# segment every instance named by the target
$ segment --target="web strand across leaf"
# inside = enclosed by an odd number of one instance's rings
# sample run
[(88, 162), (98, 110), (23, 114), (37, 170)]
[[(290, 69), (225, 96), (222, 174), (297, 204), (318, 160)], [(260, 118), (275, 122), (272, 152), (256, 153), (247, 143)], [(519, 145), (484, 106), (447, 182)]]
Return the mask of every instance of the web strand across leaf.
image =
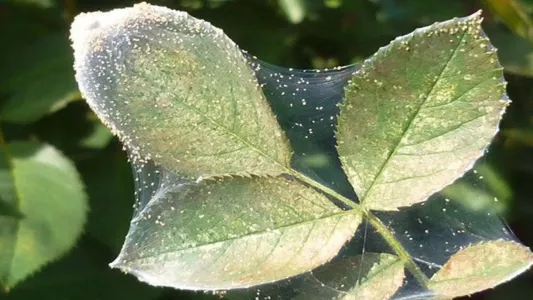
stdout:
[[(438, 23), (394, 40), (362, 64), (326, 70), (292, 70), (269, 65), (243, 53), (222, 31), (185, 13), (140, 3), (132, 8), (86, 14), (77, 17), (70, 32), (75, 52), (76, 77), (82, 92), (97, 115), (118, 135), (128, 150), (136, 179), (137, 204), (120, 256), (111, 264), (153, 285), (196, 290), (228, 290), (241, 289), (241, 293), (226, 293), (229, 298), (252, 294), (260, 298), (298, 299), (311, 292), (333, 299), (372, 299), (413, 297), (419, 295), (449, 296), (444, 280), (458, 281), (470, 287), (454, 297), (493, 287), (532, 265), (531, 251), (517, 242), (498, 219), (479, 211), (467, 211), (499, 228), (499, 234), (475, 235), (476, 223), (462, 220), (466, 207), (456, 207), (438, 193), (472, 167), (493, 137), (506, 104), (502, 72), (491, 44), (482, 34), (480, 14)], [(491, 268), (495, 244), (520, 254), (526, 259), (502, 262), (502, 268)], [(451, 231), (453, 245), (432, 247), (447, 231)], [(472, 277), (448, 270), (451, 263), (467, 267)], [(468, 264), (465, 258), (475, 253), (485, 254), (476, 264)]]

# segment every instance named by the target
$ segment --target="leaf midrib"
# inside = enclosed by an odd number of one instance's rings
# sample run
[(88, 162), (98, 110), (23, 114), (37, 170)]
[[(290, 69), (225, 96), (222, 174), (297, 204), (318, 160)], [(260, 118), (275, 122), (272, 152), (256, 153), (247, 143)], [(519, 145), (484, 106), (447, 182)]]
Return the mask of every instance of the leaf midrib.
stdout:
[(426, 102), (428, 98), (432, 95), (437, 84), (441, 80), (443, 75), (447, 69), (450, 63), (457, 53), (459, 47), (463, 42), (466, 35), (466, 31), (464, 31), (459, 42), (453, 52), (448, 59), (446, 63), (433, 83), (426, 94), (427, 95), (417, 109), (413, 116), (409, 121), (406, 128), (401, 136), (395, 144), (393, 151), (391, 151), (380, 168), (377, 174), (372, 181), (370, 185), (360, 199), (360, 203), (364, 206), (364, 202), (382, 175), (390, 161), (396, 154), (405, 135), (411, 128), (414, 121), (418, 116), (422, 108)]
[[(283, 164), (276, 159), (266, 154), (262, 150), (251, 144), (243, 138), (238, 135), (212, 118), (208, 116), (208, 115), (189, 105), (183, 101), (180, 101), (178, 96), (174, 94), (171, 94), (178, 102), (190, 110), (211, 122), (211, 123), (224, 130), (226, 133), (235, 138), (239, 141), (252, 149), (264, 157), (267, 158), (278, 165), (283, 169), (287, 171), (287, 173), (292, 173), (290, 168), (286, 165)], [(288, 142), (286, 137), (282, 138), (286, 145)], [(280, 134), (284, 135), (284, 134), (277, 124), (279, 131), (280, 129)], [(259, 176), (261, 174), (253, 174)]]
[(319, 218), (311, 219), (301, 222), (284, 225), (276, 228), (267, 230), (267, 229), (246, 234), (235, 237), (218, 240), (213, 242), (205, 243), (191, 247), (185, 247), (157, 253), (159, 254), (140, 257), (127, 261), (129, 262), (133, 262), (149, 258), (151, 258), (171, 253), (180, 252), (185, 250), (189, 250), (222, 243), (233, 241), (244, 238), (263, 234), (286, 229), (298, 226), (309, 223), (311, 223), (330, 218), (347, 216), (351, 215), (355, 215), (361, 211), (351, 209), (353, 210), (343, 211), (323, 216)]

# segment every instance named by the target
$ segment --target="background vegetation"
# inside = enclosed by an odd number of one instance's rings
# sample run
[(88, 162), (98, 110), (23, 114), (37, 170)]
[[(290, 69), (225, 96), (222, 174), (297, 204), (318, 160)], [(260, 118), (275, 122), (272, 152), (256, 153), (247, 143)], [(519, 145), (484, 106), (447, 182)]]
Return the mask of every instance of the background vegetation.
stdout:
[[(57, 219), (58, 227), (74, 226), (72, 222), (85, 223), (82, 230), (66, 238), (77, 243), (54, 252), (52, 262), (42, 261), (30, 276), (13, 287), (5, 284), (7, 276), (0, 272), (0, 281), (9, 292), (0, 292), (0, 299), (205, 299), (212, 297), (203, 294), (152, 288), (107, 266), (118, 252), (128, 228), (133, 202), (133, 182), (129, 165), (120, 144), (97, 119), (80, 96), (73, 76), (72, 55), (68, 38), (69, 25), (75, 15), (81, 12), (108, 9), (133, 5), (134, 1), (118, 0), (3, 0), (0, 5), (0, 154), (16, 150), (15, 141), (23, 141), (28, 155), (17, 154), (12, 165), (0, 160), (0, 226), (9, 220), (19, 220), (25, 212), (6, 201), (7, 171), (18, 166), (39, 149), (57, 149), (76, 166), (77, 172), (67, 168), (67, 177), (76, 182), (78, 172), (86, 191), (73, 191), (73, 196), (38, 203), (40, 212), (54, 211), (61, 207), (71, 207), (80, 213), (76, 220)], [(368, 56), (397, 36), (409, 33), (416, 28), (439, 21), (469, 14), (483, 7), (486, 32), (500, 51), (500, 58), (505, 68), (509, 95), (513, 102), (505, 116), (501, 130), (489, 151), (487, 160), (492, 178), (492, 187), (502, 200), (498, 209), (520, 240), (533, 247), (533, 86), (533, 5), (532, 0), (308, 0), (161, 0), (149, 2), (186, 11), (221, 28), (241, 47), (264, 61), (286, 67), (303, 68), (322, 68), (355, 63)], [(526, 299), (533, 294), (533, 271), (509, 283), (475, 296), (474, 299)], [(0, 256), (6, 246), (0, 234)], [(45, 186), (39, 191), (43, 195), (48, 192)], [(46, 183), (34, 181), (34, 186)]]

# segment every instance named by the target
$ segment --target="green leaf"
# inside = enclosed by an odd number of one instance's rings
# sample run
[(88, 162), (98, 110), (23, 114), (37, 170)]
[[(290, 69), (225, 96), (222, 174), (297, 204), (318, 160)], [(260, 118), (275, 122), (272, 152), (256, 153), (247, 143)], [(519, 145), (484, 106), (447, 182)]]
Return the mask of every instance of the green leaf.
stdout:
[(490, 193), (465, 182), (455, 182), (455, 183), (446, 187), (442, 192), (443, 195), (453, 200), (462, 205), (467, 209), (471, 211), (482, 211), (486, 213), (497, 214), (501, 214), (506, 209), (506, 202), (501, 201)]
[(92, 129), (88, 136), (84, 137), (80, 142), (80, 145), (87, 148), (101, 149), (107, 146), (113, 138), (113, 136), (109, 129), (98, 120), (94, 118), (89, 117), (92, 123)]
[(94, 111), (119, 137), (137, 160), (153, 159), (156, 163), (185, 176), (194, 177), (209, 177), (227, 174), (245, 175), (249, 174), (276, 175), (286, 172), (289, 165), (291, 151), (287, 141), (262, 93), (255, 77), (240, 49), (220, 30), (203, 21), (193, 18), (185, 13), (140, 3), (132, 8), (119, 9), (105, 14), (97, 13), (83, 14), (77, 17), (72, 26), (71, 35), (75, 52), (77, 79), (81, 90)]
[[(128, 235), (118, 258), (111, 264), (152, 285), (192, 290), (242, 289), (243, 293), (229, 293), (236, 297), (255, 293), (254, 297), (295, 298), (311, 280), (318, 290), (308, 292), (309, 297), (318, 299), (414, 297), (428, 293), (428, 272), (437, 268), (456, 251), (471, 244), (512, 237), (496, 217), (470, 210), (438, 195), (423, 205), (416, 205), (463, 174), (481, 154), (493, 136), (506, 103), (502, 73), (493, 48), (481, 32), (479, 15), (437, 24), (396, 40), (362, 65), (330, 70), (323, 76), (313, 76), (312, 72), (287, 70), (250, 59), (250, 65), (232, 42), (217, 29), (184, 13), (144, 4), (111, 12), (85, 14), (77, 18), (72, 29), (78, 81), (93, 110), (122, 139), (131, 154), (134, 172), (136, 201)], [(339, 88), (357, 70), (346, 90), (346, 98), (340, 112), (338, 141), (342, 164), (364, 207), (354, 202), (350, 184), (344, 186), (324, 170), (337, 168), (342, 173), (334, 151), (326, 151), (322, 157), (295, 142), (298, 159), (289, 167), (290, 150), (251, 71), (266, 67), (266, 72), (255, 72), (275, 78), (262, 81), (266, 96), (286, 88), (302, 106), (312, 104), (307, 121), (283, 120), (286, 127), (300, 126), (311, 136), (315, 127), (332, 125), (336, 106), (316, 114), (325, 99), (339, 101)], [(317, 92), (308, 103), (299, 91), (308, 85)], [(395, 210), (403, 206), (412, 206), (397, 212), (372, 212), (368, 209)], [(273, 104), (287, 98), (274, 96), (269, 99)], [(352, 258), (353, 252), (363, 250), (364, 257)], [(367, 221), (365, 228), (355, 231), (363, 218)], [(509, 271), (506, 278), (514, 277), (521, 269)], [(326, 142), (332, 138), (332, 134), (322, 139), (311, 139)], [(368, 254), (365, 250), (393, 252)]]
[(162, 290), (141, 283), (131, 276), (127, 276), (109, 268), (106, 264), (108, 257), (102, 254), (104, 249), (97, 247), (97, 243), (90, 243), (88, 239), (81, 239), (80, 243), (70, 253), (60, 260), (46, 266), (38, 276), (33, 276), (5, 295), (0, 294), (1, 298), (7, 300), (26, 300), (30, 299), (49, 300), (114, 300), (118, 299), (141, 300), (157, 299), (162, 294)]
[(357, 210), (343, 211), (319, 193), (296, 182), (282, 178), (253, 178), (227, 178), (215, 181), (211, 180), (174, 186), (165, 186), (165, 192), (157, 192), (149, 204), (132, 220), (131, 227), (120, 255), (111, 265), (134, 274), (141, 280), (157, 286), (170, 286), (175, 288), (213, 290), (247, 287), (279, 280), (306, 272), (329, 261), (353, 235), (362, 219)]
[[(295, 300), (319, 300), (326, 299), (349, 300), (363, 299), (373, 300), (390, 299), (403, 284), (404, 278), (404, 267), (402, 262), (397, 256), (389, 254), (368, 252), (362, 255), (339, 260), (313, 271), (311, 279), (306, 285), (302, 292)], [(332, 288), (324, 289), (323, 284)]]
[[(28, 123), (33, 122), (47, 114), (57, 111), (73, 100), (80, 99), (72, 68), (73, 61), (66, 33), (47, 35), (23, 51), (19, 51), (15, 57), (11, 57), (7, 64), (4, 78), (0, 78), (0, 90), (8, 95), (8, 99), (0, 109), (0, 120), (16, 123)], [(36, 53), (35, 49), (40, 49)]]
[(480, 157), (497, 130), (498, 123), (506, 105), (504, 90), (505, 84), (495, 51), (480, 29), (481, 15), (477, 13), (472, 16), (441, 23), (417, 30), (409, 35), (398, 38), (364, 62), (360, 70), (355, 73), (351, 83), (346, 88), (345, 99), (340, 111), (337, 136), (339, 153), (342, 164), (363, 205), (372, 210), (393, 210), (426, 200), (432, 194), (445, 187), (470, 168), (475, 160)]
[(22, 216), (0, 215), (0, 282), (6, 290), (11, 288), (47, 263), (58, 258), (71, 248), (82, 231), (86, 216), (87, 205), (82, 183), (72, 163), (54, 148), (48, 145), (31, 142), (14, 142), (7, 145), (0, 145), (0, 201), (15, 208), (19, 211)]
[(493, 287), (509, 280), (528, 269), (533, 263), (533, 255), (528, 248), (516, 242), (512, 241), (497, 240), (478, 244), (467, 247), (454, 254), (438, 272), (433, 275), (428, 286), (440, 296), (450, 298), (467, 295)]

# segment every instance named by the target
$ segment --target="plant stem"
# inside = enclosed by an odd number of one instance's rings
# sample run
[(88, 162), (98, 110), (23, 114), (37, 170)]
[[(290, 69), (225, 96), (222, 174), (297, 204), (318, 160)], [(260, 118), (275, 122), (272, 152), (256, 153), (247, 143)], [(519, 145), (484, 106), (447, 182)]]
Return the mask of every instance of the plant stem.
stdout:
[(361, 213), (367, 217), (370, 223), (389, 245), (402, 261), (406, 267), (422, 286), (426, 287), (429, 280), (426, 276), (410, 256), (409, 253), (395, 237), (393, 233), (388, 229), (386, 225), (381, 222), (372, 212), (344, 196), (297, 171), (293, 169), (290, 169), (290, 174), (298, 179), (323, 192), (328, 195), (333, 197), (357, 212)]
[(411, 257), (409, 253), (395, 237), (393, 233), (389, 230), (387, 226), (381, 222), (382, 221), (369, 211), (365, 211), (367, 217), (370, 223), (396, 253), (401, 260), (402, 260), (406, 267), (419, 282), (422, 286), (426, 287), (429, 280), (426, 275), (422, 272), (418, 266)]
[(325, 186), (311, 178), (310, 178), (303, 174), (293, 169), (290, 169), (290, 174), (295, 177), (302, 181), (319, 190), (333, 197), (342, 202), (346, 205), (352, 209), (360, 211), (361, 210), (361, 206), (355, 202), (343, 196), (337, 192), (330, 188)]

